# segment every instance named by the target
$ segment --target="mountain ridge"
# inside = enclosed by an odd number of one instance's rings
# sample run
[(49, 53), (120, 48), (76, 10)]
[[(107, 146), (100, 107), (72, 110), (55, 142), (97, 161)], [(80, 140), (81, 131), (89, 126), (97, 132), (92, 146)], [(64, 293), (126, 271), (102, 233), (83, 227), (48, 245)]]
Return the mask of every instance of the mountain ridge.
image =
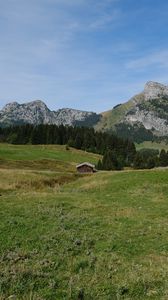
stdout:
[(115, 106), (108, 111), (99, 114), (92, 112), (85, 111), (69, 108), (62, 108), (52, 112), (42, 100), (37, 100), (21, 104), (14, 102), (6, 104), (2, 110), (0, 110), (0, 126), (5, 126), (25, 124), (28, 123), (36, 125), (41, 124), (48, 124), (78, 126), (88, 126), (93, 127), (98, 131), (113, 131), (122, 137), (131, 138), (136, 141), (141, 136), (142, 141), (150, 139), (151, 141), (155, 137), (168, 137), (168, 86), (158, 83), (159, 82), (148, 81), (145, 85), (143, 91), (136, 95), (126, 102)]
[(16, 101), (6, 104), (2, 110), (0, 110), (0, 126), (21, 125), (27, 123), (37, 125), (42, 124), (59, 125), (63, 124), (64, 125), (74, 126), (80, 124), (84, 126), (88, 123), (92, 126), (99, 121), (100, 115), (93, 112), (84, 111), (75, 109), (65, 108), (59, 109), (55, 111), (51, 111), (47, 106), (42, 100), (37, 100), (24, 103), (20, 104)]

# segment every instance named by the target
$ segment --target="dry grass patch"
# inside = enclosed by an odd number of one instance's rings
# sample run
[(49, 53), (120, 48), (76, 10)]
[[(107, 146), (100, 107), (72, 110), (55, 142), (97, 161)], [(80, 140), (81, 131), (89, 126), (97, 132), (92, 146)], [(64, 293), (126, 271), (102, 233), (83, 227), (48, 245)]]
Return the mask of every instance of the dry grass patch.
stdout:
[(52, 159), (31, 160), (8, 160), (4, 160), (0, 159), (0, 168), (3, 169), (16, 169), (23, 170), (21, 169), (32, 170), (49, 170), (61, 172), (64, 172), (65, 170), (71, 172), (75, 172), (76, 168), (75, 169), (75, 164), (72, 162), (65, 162)]
[(158, 265), (160, 269), (161, 265), (164, 270), (165, 267), (168, 271), (168, 258), (166, 254), (164, 255), (159, 255), (155, 253), (154, 254), (150, 254), (144, 257), (143, 261), (148, 265), (151, 266), (153, 265), (154, 266), (157, 268)]
[(86, 182), (80, 186), (81, 190), (85, 190), (96, 189), (100, 189), (105, 187), (106, 184), (107, 186), (108, 182), (107, 180), (102, 180), (104, 179), (100, 180), (97, 180), (97, 178), (94, 179), (90, 179), (90, 181), (88, 182)]
[(0, 169), (0, 179), (1, 177), (0, 186), (0, 191), (22, 190), (26, 190), (31, 191), (32, 189), (37, 191), (38, 190), (42, 191), (43, 190), (47, 188), (51, 188), (57, 191), (59, 187), (60, 186), (78, 179), (79, 175), (74, 173), (65, 174), (61, 173), (47, 172), (35, 172), (28, 170), (15, 170), (4, 169)]
[(164, 194), (162, 194), (158, 195), (160, 196), (154, 197), (150, 200), (155, 203), (161, 203), (165, 202), (166, 199), (165, 198)]
[(139, 213), (135, 208), (129, 207), (125, 207), (127, 208), (123, 208), (120, 210), (115, 211), (115, 216), (118, 217), (124, 217), (135, 218)]

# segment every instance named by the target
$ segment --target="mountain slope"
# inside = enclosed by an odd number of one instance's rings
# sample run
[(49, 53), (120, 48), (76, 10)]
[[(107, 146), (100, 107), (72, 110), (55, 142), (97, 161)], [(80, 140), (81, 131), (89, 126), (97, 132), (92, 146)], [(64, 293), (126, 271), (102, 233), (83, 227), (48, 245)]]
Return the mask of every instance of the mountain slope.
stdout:
[(24, 124), (28, 123), (36, 125), (41, 124), (49, 124), (79, 126), (86, 126), (93, 127), (99, 131), (115, 131), (120, 136), (126, 138), (131, 138), (136, 142), (141, 142), (156, 139), (162, 139), (166, 137), (168, 140), (168, 87), (159, 83), (150, 81), (146, 83), (143, 92), (133, 97), (127, 103), (116, 105), (112, 110), (99, 114), (67, 108), (60, 109), (56, 111), (50, 111), (47, 106), (43, 102), (39, 100), (23, 104), (19, 104), (15, 102), (7, 104), (0, 112), (0, 126), (4, 126)]
[(36, 125), (41, 124), (69, 125), (73, 126), (77, 125), (88, 126), (92, 126), (96, 124), (100, 119), (100, 115), (96, 114), (97, 113), (83, 111), (72, 109), (65, 108), (54, 111), (50, 111), (43, 101), (39, 100), (22, 104), (18, 104), (17, 102), (13, 102), (6, 105), (0, 112), (0, 126), (19, 125), (25, 124), (27, 123)]
[(127, 137), (131, 137), (135, 140), (139, 138), (143, 140), (151, 140), (155, 136), (168, 136), (168, 87), (158, 83), (154, 82), (147, 82), (143, 92), (135, 96), (125, 103), (120, 105), (118, 105), (111, 110), (102, 114), (102, 119), (97, 123), (95, 127), (97, 130), (110, 131), (116, 131), (119, 135)]

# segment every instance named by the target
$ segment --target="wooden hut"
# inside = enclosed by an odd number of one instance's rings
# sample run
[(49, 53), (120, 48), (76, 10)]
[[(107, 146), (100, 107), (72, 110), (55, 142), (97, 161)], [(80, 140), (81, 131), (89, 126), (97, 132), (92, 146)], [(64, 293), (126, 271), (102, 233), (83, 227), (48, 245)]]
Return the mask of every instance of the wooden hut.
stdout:
[(92, 173), (96, 172), (95, 165), (93, 165), (87, 162), (83, 162), (85, 163), (78, 164), (76, 167), (78, 172), (81, 173)]

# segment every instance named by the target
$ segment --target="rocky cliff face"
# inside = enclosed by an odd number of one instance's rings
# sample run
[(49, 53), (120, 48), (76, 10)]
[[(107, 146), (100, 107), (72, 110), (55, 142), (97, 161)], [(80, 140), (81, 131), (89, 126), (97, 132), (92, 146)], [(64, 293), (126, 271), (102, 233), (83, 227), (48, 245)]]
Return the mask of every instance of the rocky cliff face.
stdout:
[[(97, 129), (106, 131), (107, 130), (114, 130), (122, 136), (131, 137), (134, 132), (136, 128), (136, 134), (138, 134), (138, 127), (141, 132), (142, 139), (146, 129), (147, 136), (151, 137), (152, 135), (157, 136), (168, 136), (168, 86), (165, 86), (159, 83), (150, 81), (146, 83), (145, 87), (143, 92), (137, 95), (132, 98), (126, 103), (122, 104), (103, 114), (103, 117), (100, 121), (96, 126)], [(133, 139), (136, 139), (135, 135)]]
[(143, 94), (143, 97), (139, 103), (138, 103), (131, 109), (127, 112), (125, 117), (123, 121), (125, 121), (131, 124), (137, 123), (138, 122), (142, 124), (147, 130), (152, 130), (155, 135), (162, 135), (160, 136), (168, 135), (168, 87), (158, 83), (152, 82), (148, 82), (145, 86)]
[(162, 97), (166, 97), (164, 96), (168, 97), (168, 86), (166, 86), (162, 84), (155, 82), (150, 81), (148, 82), (147, 82), (144, 88), (144, 97), (146, 101), (153, 99), (160, 99)]
[(73, 126), (79, 124), (85, 126), (93, 126), (100, 119), (100, 115), (96, 114), (97, 113), (83, 111), (72, 109), (60, 109), (56, 111), (50, 111), (43, 101), (39, 100), (23, 104), (18, 104), (17, 102), (13, 102), (6, 105), (0, 112), (0, 125), (3, 126), (26, 124), (27, 123), (36, 125), (41, 124), (69, 125)]

